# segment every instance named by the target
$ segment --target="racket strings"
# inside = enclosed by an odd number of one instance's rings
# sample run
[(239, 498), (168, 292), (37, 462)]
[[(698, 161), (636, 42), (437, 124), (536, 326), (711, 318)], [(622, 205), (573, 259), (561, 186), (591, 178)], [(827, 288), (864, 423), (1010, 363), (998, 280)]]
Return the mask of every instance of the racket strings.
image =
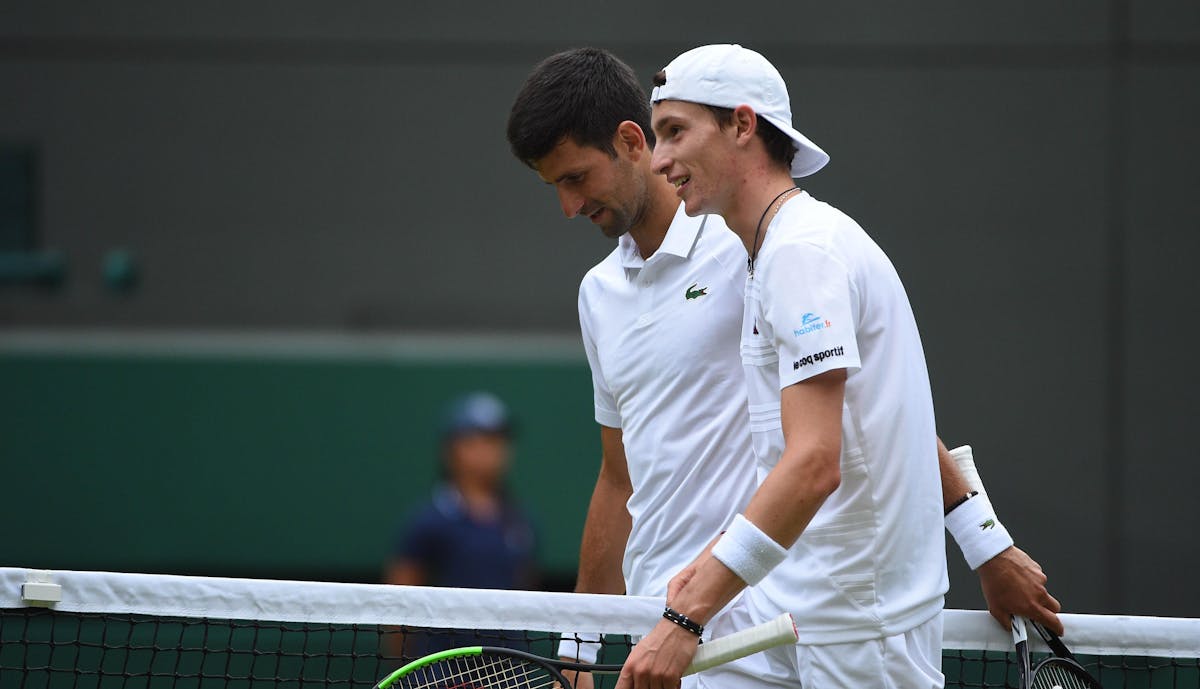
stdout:
[(1038, 668), (1031, 683), (1031, 689), (1092, 689), (1095, 685), (1088, 679), (1080, 675), (1076, 669), (1066, 664), (1048, 663)]
[(420, 669), (402, 678), (392, 686), (407, 689), (549, 689), (557, 685), (555, 678), (537, 665), (506, 657), (470, 656), (461, 656), (445, 659)]

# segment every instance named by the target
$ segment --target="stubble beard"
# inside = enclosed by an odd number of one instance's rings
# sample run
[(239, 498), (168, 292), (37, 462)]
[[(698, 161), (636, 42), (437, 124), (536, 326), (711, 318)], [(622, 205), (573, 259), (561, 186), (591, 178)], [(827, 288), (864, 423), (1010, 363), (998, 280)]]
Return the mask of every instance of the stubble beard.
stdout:
[(619, 208), (611, 206), (607, 208), (613, 215), (615, 221), (606, 227), (601, 226), (602, 231), (607, 238), (616, 239), (626, 234), (633, 228), (638, 226), (646, 216), (649, 205), (649, 193), (644, 180), (639, 177), (633, 176), (634, 183), (631, 190), (631, 203)]

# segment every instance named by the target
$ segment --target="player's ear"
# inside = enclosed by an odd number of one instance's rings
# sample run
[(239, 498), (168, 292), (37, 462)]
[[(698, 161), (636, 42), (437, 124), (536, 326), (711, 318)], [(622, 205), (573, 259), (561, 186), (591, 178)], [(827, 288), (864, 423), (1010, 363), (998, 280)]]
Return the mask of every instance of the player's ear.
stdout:
[(645, 135), (640, 126), (626, 119), (619, 124), (613, 142), (616, 149), (619, 153), (623, 153), (635, 160), (645, 153), (648, 149)]
[(732, 122), (736, 137), (739, 142), (748, 141), (754, 137), (757, 129), (757, 116), (753, 109), (747, 105), (739, 105), (733, 111), (732, 118)]

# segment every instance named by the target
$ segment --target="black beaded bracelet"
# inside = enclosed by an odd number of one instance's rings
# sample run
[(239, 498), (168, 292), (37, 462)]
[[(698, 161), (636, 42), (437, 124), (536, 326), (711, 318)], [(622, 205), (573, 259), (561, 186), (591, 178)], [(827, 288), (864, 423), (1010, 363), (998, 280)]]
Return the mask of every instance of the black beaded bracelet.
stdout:
[(669, 606), (666, 606), (663, 615), (664, 618), (674, 623), (688, 631), (698, 636), (703, 635), (704, 627), (685, 615), (673, 609)]
[(978, 495), (978, 491), (972, 490), (960, 498), (954, 503), (952, 505), (945, 509), (945, 515), (949, 515), (952, 511), (966, 502), (970, 499)]

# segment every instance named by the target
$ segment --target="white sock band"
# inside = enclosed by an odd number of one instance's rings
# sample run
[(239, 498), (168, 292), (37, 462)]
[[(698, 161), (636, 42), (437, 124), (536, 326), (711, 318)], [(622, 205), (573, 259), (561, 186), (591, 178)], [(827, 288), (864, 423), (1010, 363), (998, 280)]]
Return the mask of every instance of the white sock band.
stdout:
[(736, 574), (749, 585), (756, 585), (775, 567), (785, 559), (788, 551), (764, 533), (742, 515), (738, 513), (729, 527), (712, 548), (712, 555)]
[(577, 633), (573, 634), (563, 634), (560, 641), (558, 652), (559, 658), (568, 658), (575, 661), (592, 664), (596, 664), (601, 643), (600, 635), (593, 633)]
[(1015, 543), (997, 517), (985, 493), (978, 493), (946, 515), (945, 524), (960, 548), (972, 571)]

